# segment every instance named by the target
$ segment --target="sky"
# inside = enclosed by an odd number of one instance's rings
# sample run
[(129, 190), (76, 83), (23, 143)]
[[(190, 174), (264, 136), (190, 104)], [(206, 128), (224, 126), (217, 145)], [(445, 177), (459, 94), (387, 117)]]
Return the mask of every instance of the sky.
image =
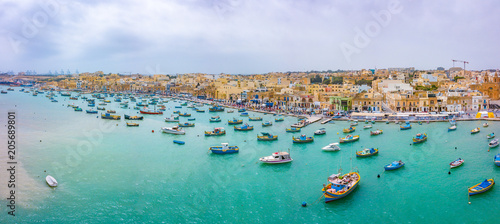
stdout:
[[(453, 66), (452, 59), (469, 61), (465, 68), (477, 70), (498, 68), (500, 45), (500, 1), (493, 0), (479, 1), (438, 1), (434, 0), (410, 1), (293, 0), (134, 0), (112, 0), (108, 1), (88, 0), (0, 0), (0, 72), (33, 70), (43, 73), (65, 70), (85, 72), (160, 74), (195, 73), (258, 74), (272, 72), (323, 70), (350, 70), (399, 67), (413, 67), (423, 69), (449, 68)], [(454, 66), (463, 66), (462, 62)]]

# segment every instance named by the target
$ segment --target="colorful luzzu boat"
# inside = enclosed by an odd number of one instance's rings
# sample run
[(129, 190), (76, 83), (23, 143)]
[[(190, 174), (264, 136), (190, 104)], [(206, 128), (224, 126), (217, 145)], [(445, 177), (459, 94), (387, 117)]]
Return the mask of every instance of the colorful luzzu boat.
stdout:
[(341, 176), (341, 173), (332, 175), (328, 179), (328, 185), (322, 185), (324, 186), (322, 190), (324, 194), (325, 198), (325, 204), (342, 198), (348, 195), (355, 190), (360, 180), (360, 175), (356, 172), (351, 172)]
[(277, 117), (279, 118), (275, 118), (275, 122), (280, 122), (284, 121), (284, 118), (282, 117)]
[(288, 128), (287, 127), (286, 132), (300, 132), (301, 128), (295, 127), (290, 127), (292, 128)]
[(221, 143), (221, 146), (213, 146), (209, 148), (210, 151), (215, 154), (228, 154), (235, 153), (239, 152), (239, 150), (238, 146), (229, 146), (228, 143)]
[(357, 151), (356, 154), (357, 157), (368, 157), (372, 156), (379, 153), (377, 152), (380, 151), (376, 148), (371, 148), (369, 149), (367, 148), (360, 151)]
[(214, 130), (212, 131), (205, 131), (205, 136), (218, 136), (225, 135), (226, 133), (226, 132), (223, 127), (217, 127), (219, 128), (214, 128)]
[(246, 131), (253, 130), (253, 126), (246, 124), (244, 124), (240, 126), (234, 126), (234, 130), (241, 131)]
[(234, 120), (228, 120), (228, 124), (231, 124), (229, 125), (234, 124), (242, 124), (243, 122), (243, 120), (238, 120), (235, 118), (232, 119)]
[(413, 143), (416, 144), (421, 143), (427, 140), (427, 135), (426, 133), (420, 134), (422, 133), (418, 133), (416, 136), (416, 137), (413, 138)]
[(386, 171), (398, 169), (404, 166), (406, 164), (400, 160), (401, 161), (393, 161), (392, 163), (385, 166), (384, 167), (384, 168)]
[(302, 135), (300, 136), (299, 137), (299, 138), (294, 137), (294, 136), (292, 137), (293, 143), (307, 143), (312, 142), (314, 141), (314, 137), (307, 137), (306, 135)]
[(221, 118), (218, 116), (213, 116), (208, 120), (211, 122), (221, 122)]
[(411, 125), (408, 121), (404, 126), (400, 126), (400, 130), (406, 130), (411, 129)]
[(491, 133), (487, 135), (487, 139), (491, 139), (495, 137), (495, 134), (493, 133)]
[(468, 192), (470, 196), (473, 195), (483, 193), (491, 189), (495, 183), (494, 179), (485, 179), (484, 181), (469, 188), (468, 191)]
[(343, 133), (350, 133), (355, 131), (356, 129), (356, 127), (351, 126), (347, 129), (343, 129)]
[(499, 146), (499, 143), (500, 145), (499, 139), (495, 139), (491, 141), (490, 141), (488, 145), (489, 145), (489, 148), (493, 148)]
[(104, 114), (101, 114), (101, 118), (104, 119), (119, 120), (121, 119), (121, 116), (117, 115), (112, 115), (108, 113)]
[(264, 122), (262, 124), (263, 127), (272, 126), (272, 122), (268, 121)]
[(342, 143), (353, 142), (359, 140), (359, 135), (351, 136), (353, 135), (347, 135), (346, 137), (342, 138), (340, 138), (339, 142)]
[(223, 112), (224, 110), (224, 108), (222, 107), (216, 106), (212, 106), (214, 107), (209, 108), (209, 112)]
[(124, 118), (128, 120), (143, 120), (144, 117), (142, 116), (134, 116), (124, 115)]
[(186, 117), (190, 117), (191, 115), (192, 114), (184, 113), (179, 113), (179, 116)]
[(480, 128), (478, 127), (476, 128), (472, 130), (471, 129), (471, 134), (475, 134), (480, 132)]
[(262, 117), (249, 117), (249, 121), (262, 121)]
[(278, 135), (273, 135), (269, 133), (265, 132), (261, 132), (262, 135), (261, 136), (257, 135), (257, 140), (260, 141), (269, 141), (276, 140), (278, 139)]
[(187, 122), (183, 123), (178, 123), (178, 126), (181, 127), (194, 127), (195, 125), (195, 123), (192, 123)]

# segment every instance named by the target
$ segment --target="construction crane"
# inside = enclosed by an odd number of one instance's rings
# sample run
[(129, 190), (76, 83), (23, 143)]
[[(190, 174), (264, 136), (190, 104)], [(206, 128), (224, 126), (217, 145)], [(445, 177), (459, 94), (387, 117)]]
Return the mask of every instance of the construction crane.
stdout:
[(463, 62), (464, 64), (464, 71), (465, 69), (465, 65), (469, 63), (470, 62), (459, 60), (453, 60), (452, 58), (453, 63), (453, 67), (455, 67), (455, 62)]

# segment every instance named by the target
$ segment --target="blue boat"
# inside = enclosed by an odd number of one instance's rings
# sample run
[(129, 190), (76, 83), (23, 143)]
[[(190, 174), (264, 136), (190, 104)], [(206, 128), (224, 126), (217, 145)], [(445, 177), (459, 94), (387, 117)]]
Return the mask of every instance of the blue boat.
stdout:
[(496, 166), (500, 166), (500, 153), (496, 155), (495, 154), (494, 161), (494, 162)]
[(244, 124), (240, 126), (234, 126), (234, 130), (241, 131), (246, 131), (253, 130), (253, 126), (246, 124)]
[(224, 110), (224, 108), (222, 107), (216, 106), (212, 106), (214, 107), (209, 108), (209, 112), (223, 112)]
[(468, 191), (469, 192), (469, 196), (477, 194), (483, 193), (491, 189), (495, 183), (494, 179), (485, 179), (484, 181), (469, 188)]
[(173, 140), (173, 143), (179, 144), (183, 144), (182, 145), (186, 143), (183, 141), (177, 140)]
[(241, 116), (249, 116), (248, 112), (244, 112), (239, 115)]
[(241, 109), (239, 109), (238, 112), (245, 112), (247, 110), (243, 108)]
[(189, 118), (188, 121), (192, 121), (196, 120), (196, 118)]
[(96, 114), (99, 112), (92, 110), (86, 110), (86, 113), (92, 114)]
[(228, 143), (221, 143), (221, 146), (213, 146), (209, 148), (210, 151), (215, 154), (228, 154), (235, 153), (239, 152), (239, 150), (238, 146), (228, 146)]
[(385, 166), (384, 167), (384, 168), (386, 171), (398, 169), (404, 166), (406, 164), (400, 160), (401, 161), (395, 161), (390, 164), (389, 164)]
[(88, 104), (88, 107), (95, 107), (95, 104)]
[(407, 121), (405, 125), (404, 126), (400, 126), (400, 130), (406, 130), (411, 129), (411, 124)]

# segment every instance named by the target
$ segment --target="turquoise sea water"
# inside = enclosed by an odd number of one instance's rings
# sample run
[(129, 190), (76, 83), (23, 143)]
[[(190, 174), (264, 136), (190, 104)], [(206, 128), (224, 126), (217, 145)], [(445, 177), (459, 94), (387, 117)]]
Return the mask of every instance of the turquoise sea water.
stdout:
[[(120, 109), (119, 103), (111, 102), (105, 109), (115, 109), (122, 117), (121, 121), (103, 120), (95, 114), (86, 114), (87, 103), (82, 100), (73, 101), (66, 97), (57, 96), (58, 103), (53, 103), (41, 93), (35, 97), (15, 90), (0, 96), (2, 136), (2, 144), (6, 145), (5, 128), (7, 110), (16, 110), (18, 134), (18, 159), (23, 165), (17, 179), (18, 185), (16, 217), (7, 216), (7, 195), (2, 195), (0, 223), (50, 222), (71, 223), (81, 221), (91, 223), (115, 222), (178, 223), (194, 222), (261, 223), (267, 222), (284, 223), (359, 223), (364, 222), (389, 223), (426, 223), (438, 220), (448, 223), (493, 223), (497, 218), (500, 205), (500, 190), (497, 185), (489, 192), (471, 197), (468, 205), (467, 188), (489, 177), (500, 181), (500, 167), (494, 166), (493, 157), (500, 152), (498, 147), (488, 152), (486, 134), (493, 132), (500, 134), (499, 122), (490, 122), (490, 127), (482, 128), (482, 121), (458, 122), (457, 131), (447, 132), (448, 123), (413, 124), (411, 130), (399, 131), (399, 125), (376, 123), (371, 130), (384, 129), (384, 134), (370, 137), (369, 130), (363, 130), (364, 122), (360, 122), (354, 134), (360, 135), (360, 141), (341, 145), (342, 150), (338, 152), (323, 152), (320, 148), (343, 137), (342, 129), (349, 127), (349, 122), (337, 121), (333, 124), (312, 124), (299, 132), (311, 136), (318, 128), (326, 128), (327, 135), (315, 136), (315, 142), (306, 144), (293, 144), (291, 138), (299, 133), (285, 133), (285, 129), (298, 120), (293, 117), (285, 117), (285, 122), (274, 122), (275, 116), (249, 112), (251, 116), (260, 116), (273, 122), (272, 127), (261, 127), (261, 121), (248, 121), (248, 117), (241, 118), (256, 128), (252, 131), (236, 132), (226, 121), (240, 114), (223, 112), (209, 113), (208, 106), (204, 106), (206, 113), (198, 113), (190, 108), (176, 109), (179, 103), (169, 102), (163, 115), (146, 115), (139, 127), (126, 127), (123, 114), (136, 115), (136, 110)], [(357, 168), (362, 176), (358, 188), (346, 198), (327, 204), (321, 198), (321, 189), (328, 176), (337, 172), (340, 165), (345, 172)], [(185, 128), (187, 135), (179, 136), (160, 133), (160, 128), (175, 125), (163, 121), (175, 110), (191, 113), (197, 126)], [(280, 150), (285, 151), (289, 149), (294, 162), (286, 164), (270, 165), (260, 163), (258, 159)], [(208, 147), (224, 142), (239, 146), (240, 153), (227, 155), (215, 155), (208, 152)], [(379, 155), (368, 158), (355, 158), (355, 151), (366, 147), (379, 147)], [(278, 141), (258, 142), (255, 136), (262, 131), (280, 135)], [(403, 160), (407, 164), (402, 169), (384, 172), (383, 166), (395, 160)], [(216, 127), (226, 127), (226, 136), (205, 137), (203, 133)], [(5, 166), (6, 149), (1, 151), (1, 184), (4, 189), (7, 181)], [(428, 133), (428, 141), (419, 145), (410, 145), (412, 137), (420, 132)], [(48, 173), (59, 181), (59, 187), (52, 189), (45, 184), (45, 177)], [(459, 157), (465, 159), (464, 165), (450, 171), (448, 164)], [(66, 106), (69, 102), (79, 105), (85, 110), (78, 113)], [(221, 115), (222, 123), (208, 123), (209, 116)], [(470, 135), (470, 129), (481, 127), (480, 134)], [(173, 139), (185, 141), (185, 145), (174, 145)], [(308, 207), (300, 207), (303, 201), (308, 203)], [(189, 118), (180, 117), (181, 123)]]

